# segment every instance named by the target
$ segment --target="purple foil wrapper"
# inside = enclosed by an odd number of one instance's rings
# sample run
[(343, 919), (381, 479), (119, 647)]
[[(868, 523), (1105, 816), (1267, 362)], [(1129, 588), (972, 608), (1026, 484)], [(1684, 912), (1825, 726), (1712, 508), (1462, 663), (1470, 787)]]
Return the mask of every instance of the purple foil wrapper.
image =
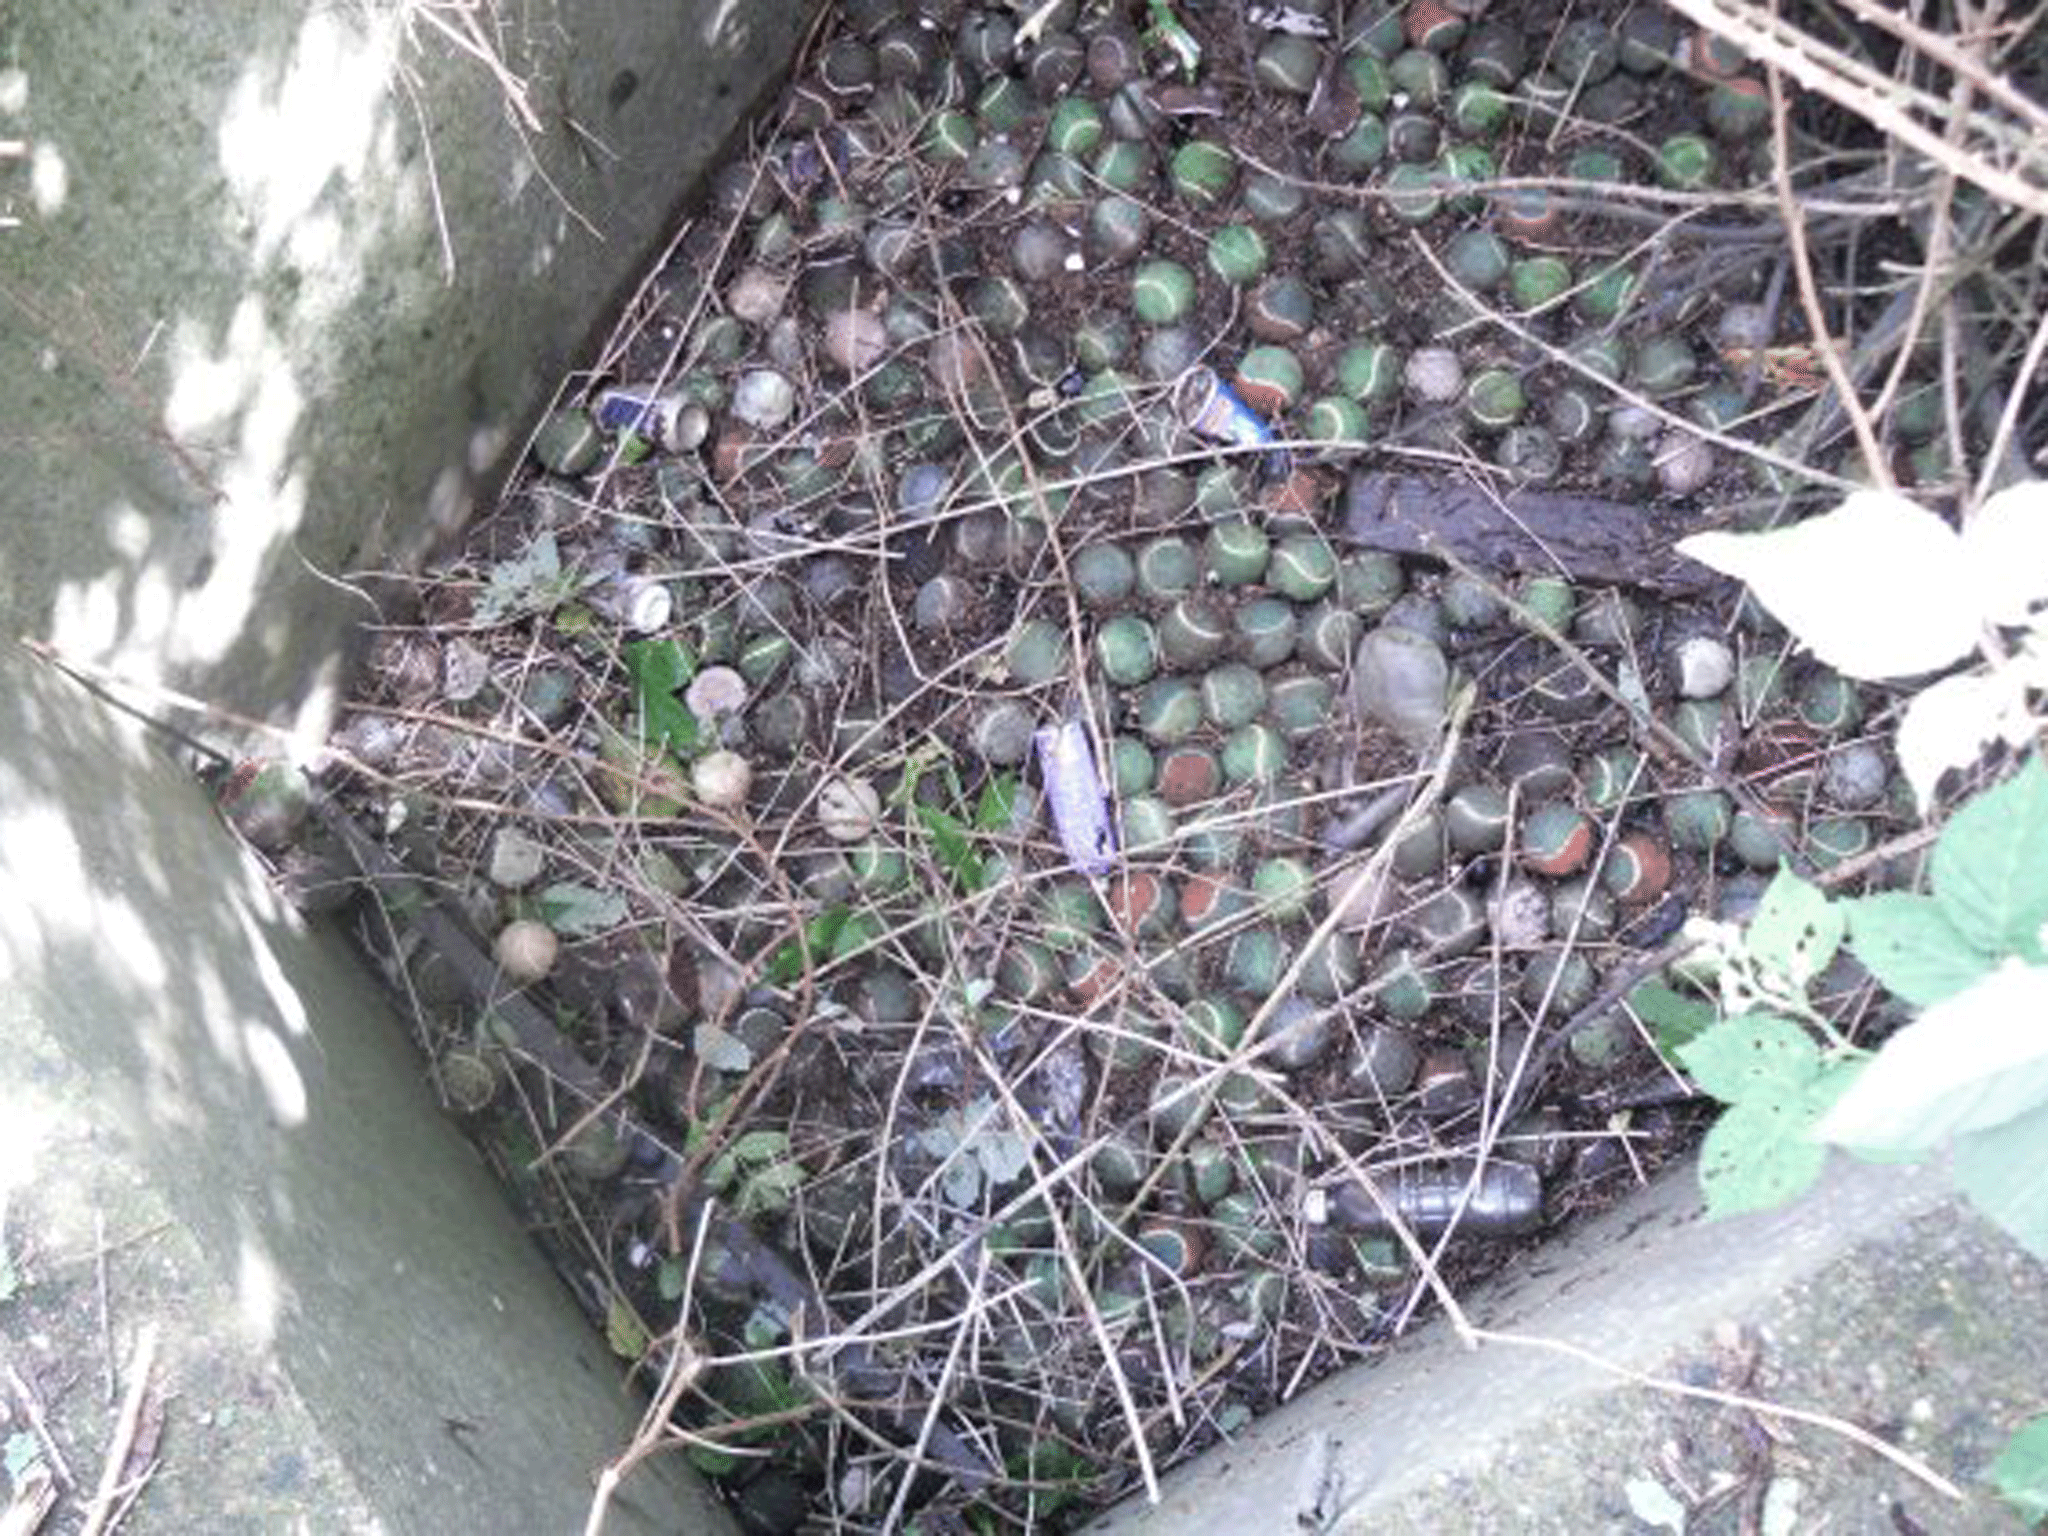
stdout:
[(1079, 719), (1070, 719), (1053, 726), (1041, 727), (1035, 734), (1045, 792), (1064, 851), (1072, 867), (1090, 877), (1106, 874), (1115, 866), (1116, 849), (1106, 793), (1096, 765), (1085, 728)]

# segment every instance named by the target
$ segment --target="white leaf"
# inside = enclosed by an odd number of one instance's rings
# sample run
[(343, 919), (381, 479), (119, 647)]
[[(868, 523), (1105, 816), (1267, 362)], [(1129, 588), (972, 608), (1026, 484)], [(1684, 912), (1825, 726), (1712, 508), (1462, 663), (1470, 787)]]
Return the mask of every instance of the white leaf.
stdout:
[(1624, 1492), (1632, 1512), (1640, 1519), (1654, 1528), (1682, 1534), (1686, 1527), (1686, 1508), (1659, 1482), (1649, 1477), (1637, 1477), (1629, 1480), (1624, 1486)]
[(1987, 500), (1970, 518), (1962, 535), (1972, 593), (1982, 618), (2001, 625), (2026, 624), (2033, 605), (2048, 600), (2048, 482), (2035, 481), (2007, 488)]
[(2017, 703), (2024, 709), (2023, 685), (2001, 674), (1966, 673), (1938, 681), (1916, 694), (1907, 705), (1897, 733), (1896, 752), (1923, 816), (1929, 809), (1941, 775), (1950, 768), (1966, 768), (1975, 763), (1990, 742), (2002, 735), (2006, 712)]
[(1866, 680), (1912, 676), (1946, 666), (1974, 648), (1981, 618), (1960, 537), (1937, 516), (1892, 493), (1858, 490), (1832, 511), (1790, 527), (1754, 534), (1709, 532), (1679, 541), (1679, 552), (1747, 583), (1763, 606), (1827, 665), (1846, 676)]
[(1811, 1132), (1815, 1139), (1857, 1148), (1920, 1151), (1931, 1149), (1956, 1134), (1998, 1125), (2048, 1099), (2048, 969), (2012, 959), (1962, 993), (1938, 1003), (1897, 1032)]
[(992, 1185), (1008, 1184), (1026, 1170), (1030, 1161), (1030, 1145), (1023, 1136), (1009, 1130), (990, 1130), (976, 1140), (975, 1149), (983, 1170)]
[(1782, 1476), (1773, 1478), (1766, 1489), (1760, 1523), (1763, 1536), (1796, 1536), (1799, 1508), (1804, 1490), (1802, 1484), (1797, 1478)]

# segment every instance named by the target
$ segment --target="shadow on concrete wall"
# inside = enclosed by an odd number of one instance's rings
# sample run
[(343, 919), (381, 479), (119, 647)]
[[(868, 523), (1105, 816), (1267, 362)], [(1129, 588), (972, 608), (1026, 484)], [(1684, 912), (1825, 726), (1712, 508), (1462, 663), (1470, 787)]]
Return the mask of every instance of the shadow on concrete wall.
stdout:
[[(592, 1467), (617, 1447), (591, 1401), (623, 1411), (614, 1364), (587, 1331), (564, 1344), (562, 1298), (431, 1098), (375, 987), (337, 944), (282, 910), (187, 773), (128, 722), (11, 643), (24, 634), (143, 687), (179, 689), (253, 717), (321, 729), (357, 626), (377, 613), (354, 576), (407, 563), (493, 487), (533, 418), (659, 247), (693, 178), (786, 61), (811, 7), (631, 0), (604, 7), (224, 2), (200, 7), (20, 7), (0, 14), (0, 137), (27, 147), (1, 168), (0, 304), (0, 979), (14, 1052), (0, 1063), (0, 1195), (31, 1177), (36, 1117), (88, 1118), (107, 1147), (150, 1169), (231, 1286), (244, 1347), (261, 1353), (290, 1329), (298, 1384), (327, 1379), (326, 1411), (371, 1445), (393, 1436), (390, 1382), (401, 1382), (412, 1451), (387, 1476), (473, 1496), (484, 1469), (432, 1450), (433, 1419), (525, 1400), (520, 1423), (579, 1441), (570, 1458)], [(499, 1456), (559, 1464), (561, 1444), (501, 1444)], [(537, 1383), (528, 1338), (552, 1337), (551, 1376)]]
[(163, 7), (114, 8), (105, 15), (38, 6), (0, 26), (3, 130), (31, 146), (5, 186), (23, 221), (0, 251), (0, 460), (12, 512), (0, 541), (0, 597), (11, 625), (128, 675), (178, 680), (257, 713), (320, 702), (337, 681), (335, 638), (376, 610), (342, 579), (404, 563), (460, 520), (516, 450), (527, 426), (672, 219), (682, 171), (717, 144), (792, 43), (803, 8), (666, 5), (508, 7), (489, 32), (463, 6), (275, 6), (243, 1), (182, 13)]

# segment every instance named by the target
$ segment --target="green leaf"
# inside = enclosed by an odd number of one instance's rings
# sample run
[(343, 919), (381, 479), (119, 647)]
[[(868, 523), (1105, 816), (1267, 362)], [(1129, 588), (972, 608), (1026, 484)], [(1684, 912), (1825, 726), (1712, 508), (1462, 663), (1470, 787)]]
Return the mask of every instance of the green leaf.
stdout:
[(614, 1297), (609, 1303), (606, 1321), (606, 1339), (614, 1353), (629, 1361), (638, 1361), (644, 1354), (650, 1341), (646, 1330), (630, 1306), (622, 1298)]
[(685, 1456), (699, 1472), (713, 1479), (730, 1476), (740, 1465), (740, 1458), (731, 1453), (714, 1449), (702, 1443), (691, 1443), (685, 1447)]
[(1728, 1104), (1793, 1102), (1820, 1073), (1819, 1049), (1799, 1025), (1771, 1015), (1742, 1014), (1716, 1024), (1678, 1052), (1679, 1059), (1701, 1089)]
[(1699, 1170), (1709, 1216), (1716, 1217), (1779, 1206), (1808, 1188), (1826, 1163), (1826, 1148), (1804, 1138), (1811, 1118), (1795, 1095), (1786, 1099), (1763, 1099), (1731, 1105), (1715, 1122), (1702, 1142)]
[(1667, 1056), (1676, 1054), (1715, 1023), (1719, 1011), (1706, 1000), (1679, 991), (1661, 982), (1653, 980), (1641, 984), (1627, 995), (1627, 1005), (1641, 1021), (1652, 1028), (1657, 1048)]
[(2048, 1180), (2041, 1173), (2048, 1160), (2048, 1104), (2040, 1106), (1995, 1126), (1959, 1135), (1953, 1144), (1952, 1163), (1956, 1185), (1987, 1215), (2037, 1258), (2048, 1260)]
[(1852, 1087), (1814, 1129), (1817, 1138), (1845, 1145), (1900, 1150), (1929, 1150), (1951, 1136), (1996, 1126), (2048, 1100), (2048, 969), (2010, 960), (1971, 989), (1934, 1005), (1891, 1037)]
[(1030, 1144), (1024, 1136), (1012, 1130), (991, 1128), (983, 1132), (975, 1141), (974, 1150), (991, 1185), (1005, 1184), (1021, 1175), (1030, 1164)]
[(550, 927), (566, 937), (586, 937), (618, 927), (627, 919), (628, 909), (623, 896), (614, 891), (603, 891), (575, 882), (559, 882), (544, 889), (536, 899), (537, 910)]
[(1824, 893), (1788, 870), (1781, 869), (1765, 892), (1748, 927), (1745, 940), (1751, 955), (1801, 990), (1832, 961), (1846, 930), (1846, 919), (1840, 908), (1830, 902)]
[(705, 1185), (713, 1194), (722, 1195), (731, 1187), (738, 1174), (738, 1160), (728, 1147), (718, 1155), (708, 1166), (703, 1176)]
[(931, 838), (935, 852), (941, 864), (966, 891), (972, 893), (983, 889), (987, 877), (981, 858), (973, 848), (967, 827), (955, 817), (934, 807), (918, 806), (917, 816)]
[(977, 804), (973, 820), (976, 831), (989, 832), (1006, 831), (1012, 826), (1017, 797), (1018, 781), (1014, 774), (1002, 774), (991, 779), (984, 788)]
[(686, 1287), (687, 1275), (687, 1264), (681, 1256), (671, 1255), (661, 1261), (657, 1271), (657, 1292), (663, 1300), (672, 1302), (680, 1300)]
[(694, 678), (697, 664), (690, 650), (674, 639), (628, 641), (621, 647), (625, 667), (634, 684), (636, 706), (647, 744), (668, 746), (680, 753), (689, 754), (709, 745), (709, 735), (676, 694)]
[(646, 818), (665, 819), (679, 814), (689, 782), (672, 753), (657, 746), (650, 750), (602, 718), (597, 722), (599, 759), (619, 771), (597, 775), (596, 786), (599, 794), (612, 809)]
[(1749, 584), (1757, 601), (1830, 667), (1848, 677), (1867, 680), (1911, 676), (1942, 668), (1975, 649), (1982, 618), (1959, 535), (1937, 515), (1890, 492), (1868, 490), (1852, 493), (1833, 511), (1789, 526), (1755, 533), (1716, 531), (1693, 535), (1678, 542), (1679, 552)]
[(2048, 1519), (2048, 1415), (2031, 1421), (2015, 1434), (1994, 1462), (1990, 1470), (1991, 1479), (2003, 1497), (2011, 1503), (2023, 1519), (2030, 1523)]
[(1845, 902), (1852, 950), (1856, 956), (1889, 991), (1916, 1007), (1925, 1008), (1965, 991), (1991, 971), (1992, 959), (1970, 946), (1933, 897), (1902, 892), (1885, 892)]
[(2027, 681), (2017, 665), (1990, 672), (1966, 672), (1947, 677), (1919, 691), (1906, 704), (1895, 738), (1895, 752), (1923, 817), (1929, 811), (1944, 772), (1974, 765), (1992, 742), (2003, 739), (2022, 747), (2033, 729), (2026, 705)]
[(744, 1133), (733, 1142), (732, 1151), (740, 1161), (748, 1163), (768, 1163), (784, 1156), (789, 1152), (790, 1138), (786, 1132), (772, 1129), (761, 1129)]
[(2041, 956), (2040, 929), (2048, 919), (2048, 769), (2037, 755), (2007, 781), (1971, 799), (1949, 821), (1936, 844), (1932, 860), (1932, 889), (1945, 914), (1969, 943), (1988, 954)]
[(562, 577), (558, 546), (553, 531), (542, 531), (518, 558), (493, 566), (487, 586), (477, 601), (474, 618), (482, 624), (494, 624), (532, 606), (552, 606), (566, 597), (574, 584)]
[[(851, 914), (851, 909), (843, 904), (834, 904), (823, 909), (804, 926), (805, 939), (814, 965), (830, 957), (835, 940)], [(785, 986), (800, 978), (804, 968), (804, 947), (792, 939), (781, 946), (770, 956), (764, 974), (770, 984)]]
[(981, 1186), (981, 1167), (972, 1155), (961, 1154), (947, 1166), (941, 1177), (944, 1191), (948, 1202), (957, 1209), (967, 1209), (973, 1206)]
[(831, 945), (831, 959), (841, 960), (860, 953), (881, 941), (887, 931), (887, 924), (882, 915), (870, 909), (850, 913), (835, 935)]
[(806, 1177), (803, 1167), (792, 1159), (768, 1164), (754, 1171), (743, 1182), (736, 1206), (736, 1214), (743, 1219), (780, 1212), (787, 1209), (794, 1194)]

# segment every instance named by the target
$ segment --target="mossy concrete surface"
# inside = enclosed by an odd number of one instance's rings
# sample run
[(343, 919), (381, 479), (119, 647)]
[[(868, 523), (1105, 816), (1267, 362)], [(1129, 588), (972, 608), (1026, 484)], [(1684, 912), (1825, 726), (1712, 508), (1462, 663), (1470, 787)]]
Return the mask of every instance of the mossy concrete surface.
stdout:
[(214, 700), (261, 714), (318, 709), (339, 681), (338, 642), (374, 611), (347, 583), (393, 568), (457, 526), (518, 453), (538, 414), (646, 275), (699, 176), (784, 69), (815, 5), (701, 0), (354, 5), (221, 0), (203, 5), (15, 6), (0, 10), (0, 139), (26, 145), (20, 159), (0, 161), (0, 212), (21, 222), (0, 232), (0, 458), (9, 511), (0, 540), (0, 621), (127, 674), (198, 685)]
[[(220, 829), (200, 787), (141, 732), (65, 679), (16, 655), (0, 661), (0, 737), (12, 745), (0, 774), (0, 949), (13, 979), (0, 1006), (0, 1166), (16, 1292), (0, 1309), (11, 1364), (39, 1367), (69, 1462), (93, 1472), (113, 1418), (97, 1395), (103, 1355), (121, 1361), (142, 1324), (158, 1327), (169, 1406), (157, 1481), (137, 1507), (135, 1530), (280, 1530), (305, 1517), (313, 1529), (454, 1531), (579, 1530), (597, 1468), (621, 1449), (639, 1412), (621, 1370), (509, 1212), (493, 1177), (432, 1100), (413, 1049), (373, 980), (334, 934), (309, 929), (275, 899), (255, 861)], [(615, 1529), (721, 1531), (724, 1517), (673, 1459), (632, 1480)], [(98, 1333), (96, 1246), (105, 1240), (109, 1334)]]
[[(1165, 1481), (1159, 1508), (1128, 1500), (1088, 1526), (1091, 1536), (1150, 1536), (1302, 1530), (1374, 1535), (1651, 1532), (1683, 1510), (1687, 1536), (1760, 1530), (1961, 1533), (2021, 1531), (1983, 1477), (2009, 1434), (2048, 1405), (2048, 1270), (1955, 1201), (1938, 1170), (1864, 1167), (1838, 1159), (1819, 1189), (1782, 1210), (1708, 1223), (1688, 1168), (1680, 1170), (1463, 1301), (1475, 1326), (1502, 1338), (1468, 1349), (1444, 1322), (1431, 1322), (1374, 1362), (1323, 1383)], [(1887, 1440), (1953, 1486), (1957, 1499), (1833, 1429), (1760, 1411), (1730, 1396), (1833, 1417)]]
[[(128, 684), (123, 697), (221, 741), (239, 734), (226, 715), (177, 708), (169, 688), (251, 718), (320, 731), (378, 584), (360, 573), (400, 568), (492, 491), (542, 409), (658, 255), (686, 196), (751, 105), (775, 85), (813, 6), (675, 0), (503, 5), (218, 4), (0, 8), (0, 144), (0, 276), (0, 990), (0, 1346), (45, 1403), (54, 1440), (88, 1493), (114, 1417), (101, 1388), (146, 1323), (159, 1330), (157, 1471), (125, 1530), (567, 1531), (582, 1528), (594, 1472), (630, 1438), (640, 1405), (470, 1148), (432, 1103), (404, 1025), (344, 946), (281, 909), (188, 775), (118, 712), (12, 644), (26, 634)], [(730, 1522), (673, 1457), (632, 1476), (605, 1529), (719, 1532)], [(76, 1530), (83, 1498), (64, 1502), (48, 1531)]]

